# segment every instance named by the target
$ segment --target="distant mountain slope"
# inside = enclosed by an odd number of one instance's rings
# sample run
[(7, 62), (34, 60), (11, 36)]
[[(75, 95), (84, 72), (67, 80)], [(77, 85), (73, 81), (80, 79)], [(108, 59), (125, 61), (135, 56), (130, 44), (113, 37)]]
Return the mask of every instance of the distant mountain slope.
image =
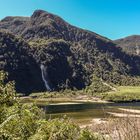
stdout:
[(37, 64), (38, 69), (40, 69), (40, 75), (41, 71), (40, 67), (43, 65), (44, 78), (46, 78), (46, 83), (48, 83), (52, 90), (56, 90), (68, 88), (72, 88), (81, 89), (88, 85), (92, 82), (92, 75), (95, 74), (99, 77), (106, 81), (111, 82), (117, 83), (120, 79), (120, 75), (128, 76), (126, 75), (140, 76), (140, 58), (136, 56), (131, 56), (122, 51), (121, 48), (116, 47), (116, 45), (110, 40), (95, 33), (75, 27), (69, 24), (59, 17), (42, 10), (36, 10), (30, 18), (22, 17), (7, 17), (0, 21), (0, 29), (3, 29), (12, 32), (13, 34), (22, 38), (29, 44), (27, 52), (30, 54), (33, 59)]
[(43, 38), (47, 39), (52, 38), (62, 39), (63, 38), (64, 40), (77, 41), (87, 38), (87, 39), (91, 40), (95, 38), (103, 39), (104, 40), (109, 41), (109, 40), (95, 33), (88, 31), (83, 30), (79, 28), (73, 26), (64, 21), (63, 19), (57, 16), (42, 10), (36, 10), (30, 18), (26, 17), (7, 17), (0, 21), (0, 28), (5, 29), (6, 29), (17, 35), (17, 34), (22, 36), (23, 38), (27, 40), (39, 38)]
[(130, 54), (139, 55), (140, 57), (140, 35), (134, 35), (130, 36), (120, 39), (114, 41), (114, 43), (115, 43), (119, 46), (125, 51)]

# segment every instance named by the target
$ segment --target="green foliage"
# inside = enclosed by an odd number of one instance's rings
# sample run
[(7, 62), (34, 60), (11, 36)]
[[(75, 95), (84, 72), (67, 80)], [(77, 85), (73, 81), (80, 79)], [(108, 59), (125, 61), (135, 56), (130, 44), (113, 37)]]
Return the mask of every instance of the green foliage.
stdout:
[(80, 130), (79, 127), (70, 122), (68, 121), (70, 120), (60, 119), (54, 119), (54, 120), (43, 122), (42, 124), (37, 131), (37, 132), (34, 136), (29, 139), (32, 140), (41, 140), (39, 139), (46, 140), (71, 140), (78, 139)]
[(7, 77), (7, 74), (1, 71), (0, 74), (0, 138), (1, 140), (12, 139), (26, 140), (31, 134), (35, 133), (35, 131), (38, 125), (37, 121), (42, 117), (40, 115), (42, 114), (40, 109), (33, 105), (20, 105), (17, 101), (16, 97), (15, 96), (14, 84), (11, 82), (5, 84), (4, 80), (5, 81)]
[(39, 139), (44, 140), (102, 140), (100, 136), (99, 135), (95, 135), (90, 132), (87, 130), (82, 130), (68, 119), (67, 119), (61, 118), (63, 119), (56, 119), (49, 121), (43, 122), (39, 129), (38, 129), (36, 134), (30, 138), (28, 139), (31, 140), (41, 140)]
[(65, 118), (50, 120), (46, 120), (45, 117), (45, 113), (36, 106), (37, 105), (31, 104), (21, 104), (15, 100), (15, 92), (12, 84), (9, 83), (5, 84), (4, 81), (5, 80), (7, 75), (5, 73), (1, 72), (0, 73), (0, 87), (1, 91), (0, 96), (0, 140), (51, 140), (84, 140), (89, 139), (93, 140), (94, 135), (87, 131), (83, 132), (80, 128), (68, 119), (64, 117)]
[(14, 139), (25, 140), (29, 137), (34, 134), (39, 125), (38, 122), (42, 116), (41, 110), (36, 107), (37, 106), (31, 105), (20, 105), (16, 104), (13, 106), (8, 108), (6, 113), (6, 117), (4, 121), (0, 124), (0, 129), (2, 130), (12, 137)]
[(15, 92), (16, 94), (14, 86), (14, 82), (5, 83), (4, 81), (7, 79), (7, 73), (5, 73), (2, 71), (0, 71), (0, 104), (2, 105), (6, 104), (4, 105), (13, 105), (16, 100), (15, 97)]
[(85, 90), (86, 93), (94, 95), (92, 94), (97, 93), (101, 93), (105, 92), (110, 91), (112, 90), (110, 85), (106, 83), (103, 83), (105, 82), (96, 76), (94, 74), (93, 76), (91, 85), (87, 86)]
[(80, 134), (80, 138), (77, 140), (104, 140), (104, 139), (101, 135), (97, 134), (93, 134), (88, 130), (84, 129), (86, 130), (81, 130)]
[(108, 80), (108, 82), (113, 83), (116, 85), (121, 86), (140, 86), (140, 77), (136, 76), (138, 77), (132, 76), (134, 77), (130, 76), (124, 75), (119, 75), (116, 73), (112, 73), (114, 74), (108, 75), (110, 76)]
[(48, 79), (50, 87), (56, 91), (63, 89), (75, 89), (73, 88), (81, 89), (85, 87), (86, 81), (84, 77), (85, 76), (85, 72), (84, 69), (80, 63), (77, 63), (77, 61), (71, 50), (71, 43), (66, 41), (62, 39), (50, 39), (46, 40), (42, 39), (38, 39), (30, 42), (29, 43), (33, 51), (33, 56), (39, 65), (43, 64), (46, 68), (46, 72), (48, 76), (47, 80)]
[(85, 140), (89, 139), (90, 140), (94, 140), (93, 138), (96, 138), (95, 140), (99, 140), (97, 138), (98, 138), (96, 135), (96, 137), (91, 133), (90, 132), (81, 130), (80, 128), (68, 119), (64, 118), (60, 119), (48, 120), (43, 120), (42, 117), (40, 110), (35, 106), (31, 105), (24, 105), (18, 106), (20, 105), (15, 105), (7, 109), (6, 113), (6, 117), (4, 121), (0, 124), (0, 136), (1, 140), (5, 140), (6, 138), (9, 140), (10, 140), (10, 137), (13, 140), (41, 140), (39, 139), (46, 140), (66, 140), (64, 139), (71, 140)]
[(10, 81), (14, 81), (15, 83), (15, 87), (16, 91), (20, 93), (24, 93), (28, 94), (37, 89), (40, 90), (40, 89), (43, 90), (44, 86), (42, 80), (40, 69), (31, 55), (31, 50), (28, 44), (24, 41), (11, 34), (0, 30), (0, 70), (2, 70), (8, 72), (8, 77), (6, 81), (6, 82)]

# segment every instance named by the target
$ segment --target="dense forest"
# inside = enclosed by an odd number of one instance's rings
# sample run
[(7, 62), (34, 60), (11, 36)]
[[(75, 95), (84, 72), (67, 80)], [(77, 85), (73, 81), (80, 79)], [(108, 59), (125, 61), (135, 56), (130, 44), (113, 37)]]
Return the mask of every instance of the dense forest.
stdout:
[(31, 17), (7, 17), (0, 21), (0, 69), (5, 71), (9, 73), (8, 80), (9, 81), (14, 79), (17, 92), (29, 94), (29, 93), (34, 92), (45, 91), (45, 85), (42, 79), (41, 66), (43, 66), (43, 77), (46, 81), (51, 90), (72, 89), (83, 89), (89, 86), (93, 83), (93, 75), (96, 75), (97, 78), (108, 83), (113, 83), (119, 85), (140, 85), (139, 79), (140, 73), (140, 57), (137, 55), (131, 55), (125, 52), (112, 41), (93, 32), (87, 31), (73, 26), (64, 21), (63, 19), (57, 16), (42, 10), (36, 10)]

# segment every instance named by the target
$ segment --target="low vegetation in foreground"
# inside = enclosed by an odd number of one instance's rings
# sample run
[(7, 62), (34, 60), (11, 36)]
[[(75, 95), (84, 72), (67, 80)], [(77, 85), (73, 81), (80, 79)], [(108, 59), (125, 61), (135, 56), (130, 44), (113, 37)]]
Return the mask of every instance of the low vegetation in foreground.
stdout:
[(104, 140), (140, 140), (140, 118), (135, 117), (131, 118), (130, 119), (129, 114), (127, 117), (123, 118), (109, 118), (104, 121), (103, 121), (99, 124), (94, 123), (87, 128), (97, 133), (99, 133), (104, 136)]
[[(91, 128), (81, 128), (70, 120), (70, 119), (65, 116), (61, 118), (47, 120), (44, 112), (40, 109), (34, 104), (26, 104), (28, 103), (23, 104), (19, 103), (19, 99), (15, 97), (16, 93), (13, 87), (14, 87), (14, 83), (12, 82), (5, 84), (3, 80), (3, 78), (4, 80), (6, 75), (4, 73), (0, 72), (0, 140), (67, 140), (114, 140), (118, 138), (120, 139), (118, 140), (133, 140), (131, 139), (139, 140), (140, 137), (139, 126), (137, 122), (139, 122), (137, 118), (132, 120), (128, 118), (127, 120), (123, 121), (123, 119), (121, 120), (114, 120), (108, 121), (108, 123), (107, 124), (97, 125), (93, 123), (90, 127)], [(139, 90), (139, 88), (136, 90), (135, 88), (135, 91)]]
[(15, 96), (16, 93), (13, 87), (13, 83), (12, 82), (5, 84), (4, 81), (6, 75), (4, 73), (0, 72), (0, 140), (95, 140), (102, 139), (101, 136), (100, 136), (96, 134), (96, 135), (85, 129), (80, 129), (80, 127), (79, 126), (74, 124), (70, 119), (64, 117), (60, 119), (47, 120), (45, 116), (45, 113), (41, 110), (35, 105), (31, 104), (20, 104)]

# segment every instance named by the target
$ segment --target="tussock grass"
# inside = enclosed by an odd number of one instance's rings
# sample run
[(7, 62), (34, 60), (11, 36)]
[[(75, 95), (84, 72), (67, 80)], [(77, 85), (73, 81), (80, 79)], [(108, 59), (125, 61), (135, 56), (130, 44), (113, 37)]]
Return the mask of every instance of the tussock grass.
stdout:
[(134, 117), (135, 118), (130, 118), (128, 114), (128, 117), (122, 118), (110, 118), (106, 119), (106, 123), (94, 124), (87, 129), (89, 129), (93, 131), (95, 134), (95, 132), (98, 133), (104, 137), (104, 140), (140, 140), (140, 118)]

